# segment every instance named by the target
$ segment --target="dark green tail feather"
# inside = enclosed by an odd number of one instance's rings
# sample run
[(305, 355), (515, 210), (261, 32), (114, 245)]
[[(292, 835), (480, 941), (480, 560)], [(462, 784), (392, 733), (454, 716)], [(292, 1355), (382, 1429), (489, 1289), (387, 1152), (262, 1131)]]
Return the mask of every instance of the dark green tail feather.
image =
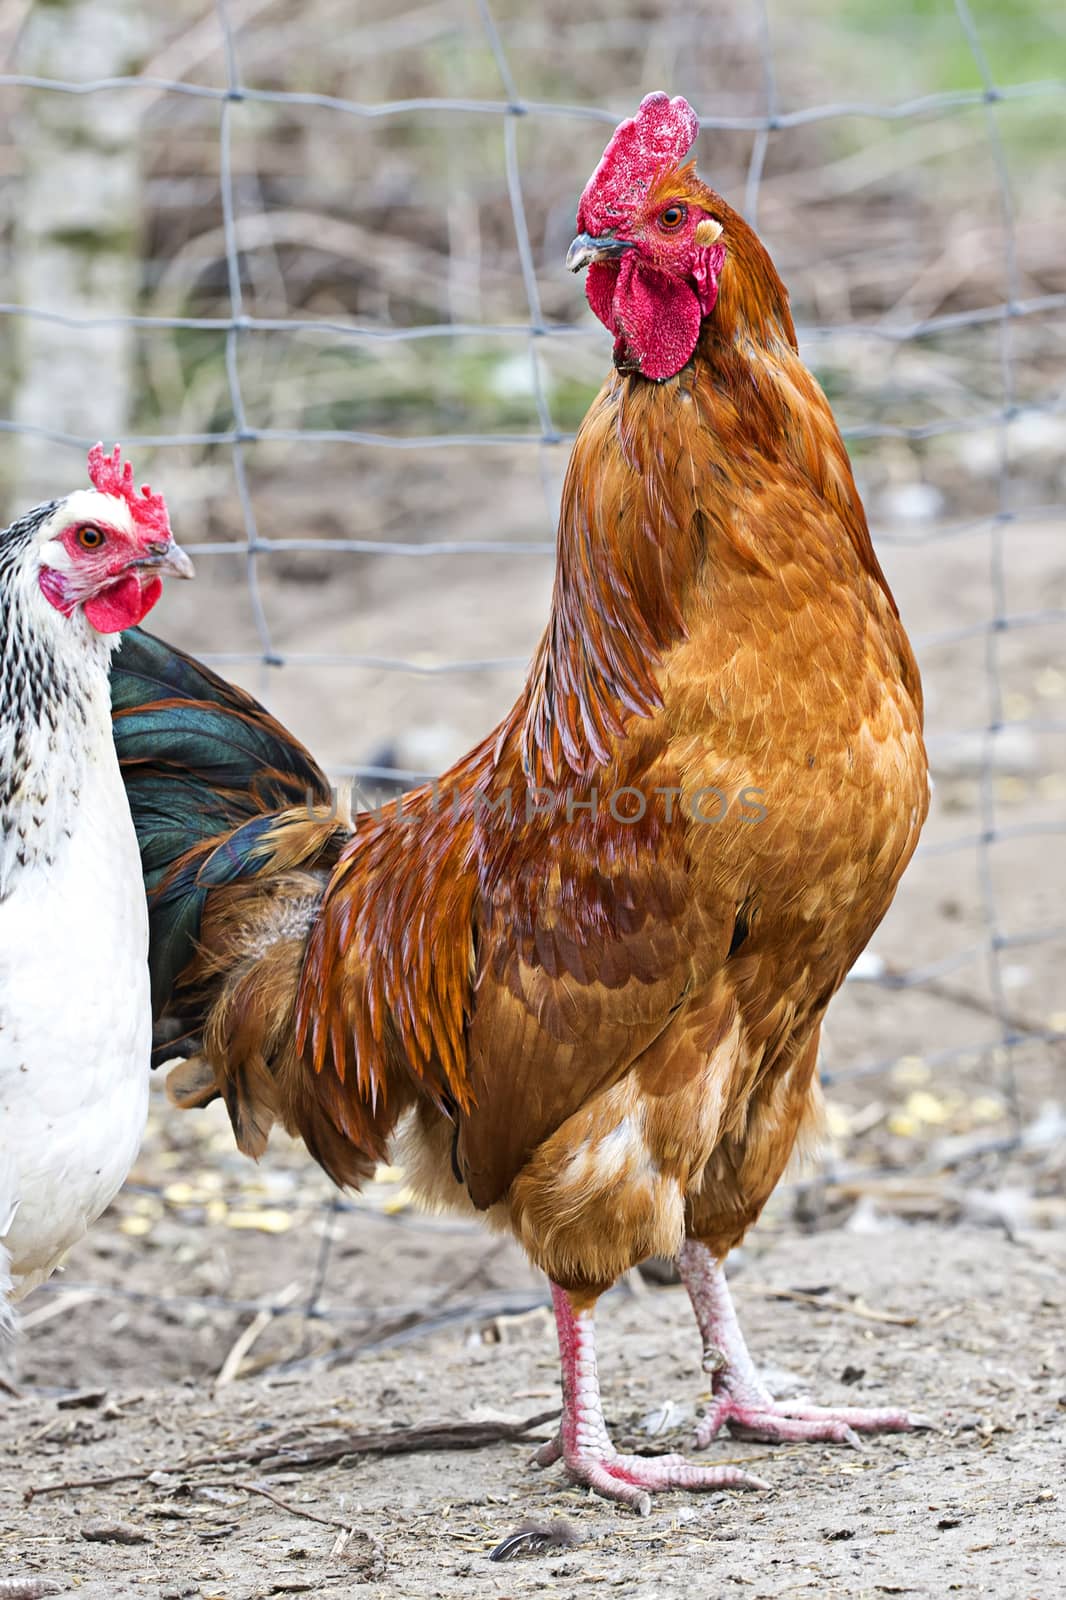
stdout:
[[(193, 955), (208, 889), (256, 872), (256, 845), (280, 811), (304, 805), (330, 805), (332, 796), (324, 774), (303, 748), (256, 701), (190, 657), (140, 629), (126, 631), (112, 661), (111, 680), (114, 736), (140, 849), (149, 903), (153, 1014), (162, 1017), (178, 978)], [(177, 864), (191, 849), (216, 838), (220, 847), (182, 867)]]

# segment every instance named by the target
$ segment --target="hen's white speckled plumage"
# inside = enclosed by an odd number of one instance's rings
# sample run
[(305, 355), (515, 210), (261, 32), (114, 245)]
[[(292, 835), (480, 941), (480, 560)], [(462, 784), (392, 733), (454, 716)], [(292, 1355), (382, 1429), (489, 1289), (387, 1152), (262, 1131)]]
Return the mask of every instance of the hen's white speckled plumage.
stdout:
[[(16, 1299), (42, 1280), (115, 1196), (136, 1156), (146, 1117), (151, 1036), (147, 914), (138, 848), (111, 733), (108, 669), (110, 646), (80, 615), (61, 618), (17, 572), (9, 572), (7, 627), (0, 667), (5, 692), (20, 673), (20, 694), (5, 693), (10, 715), (0, 738), (0, 769), (6, 801), (0, 845), (0, 1245), (6, 1253)], [(37, 715), (25, 716), (27, 659), (31, 670), (51, 673), (52, 686)], [(40, 669), (25, 643), (29, 628), (44, 653)], [(22, 638), (17, 637), (10, 617), (17, 606), (23, 614)]]
[(147, 1112), (151, 1022), (147, 960), (148, 928), (138, 849), (107, 724), (108, 750), (91, 752), (70, 836), (60, 841), (51, 865), (37, 864), (20, 873), (0, 910), (0, 1156), (17, 1188), (0, 1201), (0, 1212), (17, 1200), (18, 1209), (4, 1239), (20, 1294), (41, 1280), (114, 1197), (136, 1155)]

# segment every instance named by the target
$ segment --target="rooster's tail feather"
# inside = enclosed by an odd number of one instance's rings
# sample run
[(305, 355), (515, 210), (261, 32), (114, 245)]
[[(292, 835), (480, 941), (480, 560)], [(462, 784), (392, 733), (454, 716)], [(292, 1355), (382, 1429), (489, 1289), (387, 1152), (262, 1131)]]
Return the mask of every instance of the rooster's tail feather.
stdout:
[(115, 738), (140, 848), (149, 902), (155, 1062), (184, 1057), (167, 1088), (176, 1104), (196, 1107), (223, 1096), (240, 1149), (258, 1158), (277, 1119), (301, 1137), (337, 1182), (352, 1183), (366, 1175), (370, 1163), (344, 1140), (344, 1106), (323, 1106), (295, 1043), (294, 1008), (308, 938), (328, 879), (351, 830), (335, 818), (327, 780), (305, 750), (256, 702), (191, 658), (138, 629), (129, 631), (112, 661), (112, 696)]
[(125, 633), (112, 661), (111, 678), (114, 735), (140, 849), (151, 918), (150, 962), (155, 1017), (172, 1016), (174, 990), (194, 954), (209, 888), (241, 876), (255, 856), (255, 847), (280, 811), (303, 806), (306, 815), (331, 802), (331, 791), (323, 773), (302, 746), (253, 699), (187, 655), (138, 628)]

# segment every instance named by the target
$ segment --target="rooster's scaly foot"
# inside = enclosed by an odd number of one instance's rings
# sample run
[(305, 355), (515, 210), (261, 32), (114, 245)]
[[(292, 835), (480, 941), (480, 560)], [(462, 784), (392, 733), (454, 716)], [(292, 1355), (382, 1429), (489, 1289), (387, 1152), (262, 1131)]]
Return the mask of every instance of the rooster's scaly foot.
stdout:
[(588, 1487), (601, 1497), (622, 1503), (642, 1516), (650, 1514), (652, 1493), (664, 1490), (710, 1491), (728, 1488), (765, 1489), (769, 1487), (764, 1481), (735, 1467), (700, 1467), (675, 1454), (648, 1457), (618, 1454), (605, 1438), (597, 1447), (568, 1449), (562, 1443), (543, 1447), (534, 1458), (538, 1465), (547, 1465), (562, 1457), (571, 1482)]
[(712, 1374), (712, 1400), (705, 1417), (696, 1425), (695, 1448), (705, 1448), (726, 1425), (734, 1437), (769, 1442), (832, 1442), (862, 1449), (859, 1435), (910, 1431), (931, 1426), (927, 1419), (896, 1408), (821, 1407), (805, 1401), (776, 1401), (758, 1375), (743, 1338), (723, 1269), (703, 1244), (689, 1240), (681, 1252), (678, 1264), (695, 1312), (704, 1343), (704, 1369)]
[(696, 1449), (705, 1448), (727, 1424), (733, 1437), (766, 1442), (833, 1442), (861, 1449), (860, 1433), (904, 1432), (928, 1426), (924, 1419), (893, 1408), (831, 1408), (796, 1402), (776, 1402), (762, 1386), (756, 1393), (743, 1396), (724, 1393), (715, 1396), (707, 1413), (697, 1425), (694, 1441)]
[(643, 1516), (650, 1512), (652, 1493), (659, 1490), (709, 1491), (725, 1488), (768, 1488), (763, 1481), (732, 1466), (696, 1466), (679, 1455), (645, 1456), (619, 1454), (609, 1440), (601, 1406), (595, 1355), (594, 1324), (591, 1311), (575, 1311), (566, 1292), (553, 1284), (553, 1295), (562, 1361), (563, 1413), (559, 1434), (535, 1453), (534, 1464), (547, 1467), (561, 1460), (572, 1482), (589, 1487), (602, 1497), (622, 1503)]

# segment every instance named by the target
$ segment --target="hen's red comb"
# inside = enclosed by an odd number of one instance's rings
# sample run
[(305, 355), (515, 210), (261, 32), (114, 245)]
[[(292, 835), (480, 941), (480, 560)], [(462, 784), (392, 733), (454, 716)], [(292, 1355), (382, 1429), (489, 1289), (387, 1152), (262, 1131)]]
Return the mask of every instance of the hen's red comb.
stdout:
[(648, 190), (659, 173), (666, 167), (682, 163), (699, 133), (699, 119), (684, 97), (669, 98), (664, 92), (655, 92), (643, 98), (636, 116), (619, 124), (582, 195), (577, 218), (578, 230), (595, 235), (608, 231)]
[(98, 443), (88, 452), (88, 471), (93, 487), (100, 493), (120, 497), (127, 503), (135, 523), (141, 531), (165, 538), (172, 536), (165, 500), (161, 495), (153, 495), (148, 485), (143, 485), (139, 495), (134, 485), (132, 463), (122, 462), (120, 446), (116, 445), (111, 456), (105, 456), (102, 443)]

